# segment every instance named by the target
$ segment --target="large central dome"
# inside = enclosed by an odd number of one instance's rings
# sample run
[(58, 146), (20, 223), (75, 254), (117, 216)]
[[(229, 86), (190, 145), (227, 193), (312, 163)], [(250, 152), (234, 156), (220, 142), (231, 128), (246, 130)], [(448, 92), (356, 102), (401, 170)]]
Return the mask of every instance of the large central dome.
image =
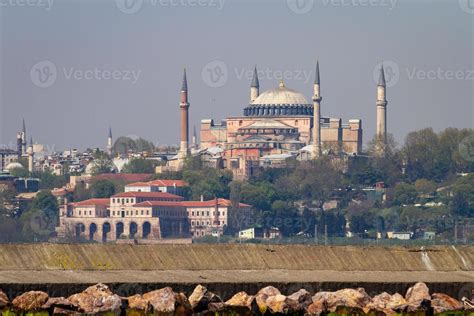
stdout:
[(244, 109), (244, 116), (290, 116), (313, 115), (313, 105), (308, 102), (304, 95), (294, 90), (286, 88), (282, 80), (278, 88), (266, 91), (261, 94)]
[(290, 89), (285, 86), (283, 82), (281, 82), (278, 88), (266, 91), (259, 95), (250, 105), (307, 105), (309, 104), (304, 95), (294, 90)]

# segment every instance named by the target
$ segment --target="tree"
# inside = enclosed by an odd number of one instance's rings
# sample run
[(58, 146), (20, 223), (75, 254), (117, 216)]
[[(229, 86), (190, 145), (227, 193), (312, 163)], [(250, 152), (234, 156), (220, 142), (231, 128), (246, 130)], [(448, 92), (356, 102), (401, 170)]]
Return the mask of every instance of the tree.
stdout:
[(57, 176), (48, 171), (42, 172), (44, 171), (36, 171), (32, 173), (32, 177), (40, 179), (40, 189), (50, 189), (62, 187), (68, 183), (69, 181), (69, 176), (65, 175)]
[(126, 155), (130, 152), (145, 152), (152, 153), (154, 150), (154, 146), (152, 142), (145, 140), (141, 138), (134, 139), (127, 137), (122, 136), (117, 139), (114, 144), (112, 151), (117, 154), (122, 155)]
[(123, 173), (150, 173), (150, 174), (155, 172), (155, 167), (160, 164), (159, 163), (158, 161), (154, 160), (145, 159), (139, 158), (136, 158), (132, 159), (126, 164), (122, 170)]
[(48, 191), (40, 191), (32, 202), (27, 211), (21, 217), (21, 221), (23, 224), (22, 233), (24, 238), (28, 240), (37, 240), (46, 241), (52, 234), (57, 226), (59, 211), (56, 198)]
[(436, 182), (425, 179), (417, 179), (415, 183), (415, 187), (418, 193), (422, 195), (430, 195), (436, 192), (437, 187)]
[(452, 197), (451, 202), (455, 214), (460, 216), (473, 217), (474, 215), (474, 174), (458, 179), (454, 185), (452, 191)]
[(105, 173), (110, 173), (114, 172), (115, 167), (112, 161), (106, 153), (97, 149), (97, 150), (93, 153), (94, 159), (91, 163), (91, 168), (90, 170), (93, 175)]
[(99, 180), (94, 182), (93, 182), (90, 187), (90, 192), (92, 197), (95, 198), (109, 198), (116, 193), (115, 183), (109, 180)]
[(415, 201), (417, 197), (417, 192), (415, 187), (416, 186), (405, 183), (401, 183), (397, 184), (394, 190), (394, 194), (393, 201), (395, 205), (404, 205), (413, 204)]

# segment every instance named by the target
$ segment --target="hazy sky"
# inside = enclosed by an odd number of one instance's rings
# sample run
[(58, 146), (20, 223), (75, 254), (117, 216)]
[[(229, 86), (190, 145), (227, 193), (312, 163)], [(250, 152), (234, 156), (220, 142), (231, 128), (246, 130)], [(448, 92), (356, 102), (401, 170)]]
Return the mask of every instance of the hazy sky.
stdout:
[(255, 63), (260, 71), (261, 91), (276, 87), (282, 75), (287, 86), (302, 92), (310, 101), (316, 58), (320, 60), (323, 117), (362, 118), (365, 143), (371, 139), (375, 130), (375, 93), (374, 70), (382, 60), (386, 61), (388, 88), (388, 129), (401, 143), (408, 132), (430, 126), (437, 130), (449, 127), (474, 127), (474, 77), (473, 68), (474, 0), (423, 1), (419, 0), (119, 0), (0, 0), (0, 141), (7, 145), (13, 143), (23, 117), (27, 123), (27, 132), (38, 142), (55, 149), (69, 148), (104, 147), (110, 124), (115, 137), (122, 135), (138, 135), (159, 144), (177, 144), (179, 140), (179, 95), (183, 66), (187, 67), (191, 106), (190, 111), (191, 129), (205, 118), (213, 118), (219, 121), (227, 116), (240, 115), (249, 98), (250, 75)]

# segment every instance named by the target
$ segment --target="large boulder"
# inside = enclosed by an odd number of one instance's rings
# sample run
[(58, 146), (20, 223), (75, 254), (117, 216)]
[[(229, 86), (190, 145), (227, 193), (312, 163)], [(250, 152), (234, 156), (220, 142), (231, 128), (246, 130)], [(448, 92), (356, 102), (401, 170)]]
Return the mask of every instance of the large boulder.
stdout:
[(137, 294), (132, 296), (127, 297), (128, 305), (128, 309), (134, 310), (146, 313), (150, 311), (151, 309), (150, 305), (148, 301), (144, 299), (142, 295)]
[(318, 309), (325, 308), (325, 310), (333, 313), (342, 310), (352, 311), (352, 310), (356, 311), (354, 312), (366, 310), (366, 306), (371, 302), (371, 298), (362, 287), (357, 289), (343, 289), (333, 292), (320, 292), (315, 294), (312, 298), (312, 309)]
[(407, 312), (425, 311), (429, 309), (431, 304), (431, 297), (429, 293), (429, 290), (426, 284), (422, 282), (418, 282), (413, 286), (408, 289), (405, 298), (407, 302), (408, 306), (407, 308)]
[(288, 305), (288, 309), (290, 313), (303, 312), (312, 302), (311, 294), (306, 290), (304, 289), (300, 289), (300, 290), (286, 297), (286, 304)]
[(0, 310), (4, 309), (5, 307), (9, 306), (10, 303), (8, 298), (6, 294), (1, 290), (0, 291)]
[(213, 310), (221, 306), (222, 300), (219, 296), (211, 292), (205, 287), (201, 285), (197, 285), (193, 292), (188, 299), (192, 309), (196, 313), (208, 310), (208, 305), (213, 303)]
[(233, 312), (240, 315), (245, 314), (252, 312), (256, 312), (258, 309), (253, 295), (249, 295), (244, 291), (236, 293), (232, 298), (225, 302), (224, 307), (226, 311)]
[(143, 294), (143, 298), (152, 306), (154, 314), (170, 314), (181, 315), (192, 314), (192, 308), (184, 294), (180, 293), (176, 293), (169, 287), (160, 289)]
[(121, 298), (117, 295), (112, 293), (106, 285), (102, 284), (97, 284), (87, 288), (87, 289), (80, 293), (74, 294), (67, 299), (78, 308), (80, 312), (87, 313), (99, 313), (110, 312), (116, 314), (120, 314), (122, 303)]
[(324, 313), (326, 313), (327, 309), (326, 301), (320, 296), (313, 296), (311, 302), (307, 307), (305, 311), (307, 315), (314, 315), (318, 316)]
[(370, 311), (381, 312), (385, 313), (386, 315), (390, 315), (399, 313), (403, 313), (407, 307), (407, 303), (404, 297), (398, 293), (391, 295), (388, 293), (384, 292), (380, 294), (373, 297), (371, 302), (367, 303), (365, 310), (366, 312)]
[(464, 307), (462, 303), (459, 301), (447, 295), (439, 293), (435, 293), (432, 295), (431, 302), (431, 306), (436, 314), (441, 313), (447, 312), (462, 311)]
[(42, 307), (48, 300), (49, 297), (47, 293), (40, 291), (30, 291), (17, 296), (12, 302), (14, 308), (23, 311), (36, 311), (43, 310)]
[(288, 307), (286, 304), (286, 296), (282, 295), (280, 291), (276, 288), (271, 286), (267, 286), (267, 287), (260, 289), (256, 295), (255, 294), (255, 299), (260, 313), (264, 314), (268, 310), (274, 313), (283, 313), (287, 311)]
[(46, 302), (46, 303), (42, 305), (41, 309), (43, 310), (47, 310), (50, 314), (72, 314), (77, 313), (77, 307), (71, 302), (67, 299), (63, 297), (50, 297)]

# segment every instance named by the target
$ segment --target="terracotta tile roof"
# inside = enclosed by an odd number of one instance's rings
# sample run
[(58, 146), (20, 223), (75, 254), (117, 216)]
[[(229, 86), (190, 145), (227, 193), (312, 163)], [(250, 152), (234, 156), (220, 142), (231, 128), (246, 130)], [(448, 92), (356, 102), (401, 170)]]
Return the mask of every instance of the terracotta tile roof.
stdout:
[[(178, 202), (172, 201), (147, 201), (135, 204), (134, 207), (141, 207), (164, 206), (173, 206), (196, 207), (215, 207), (215, 200), (210, 200), (208, 201), (182, 201)], [(226, 199), (218, 199), (219, 206), (223, 206), (228, 207), (231, 205), (231, 201)], [(249, 207), (251, 206), (240, 202), (240, 207)]]
[(155, 186), (159, 186), (174, 187), (172, 186), (181, 187), (185, 187), (189, 184), (182, 180), (155, 180), (148, 182)]
[(180, 201), (184, 199), (183, 197), (176, 195), (164, 192), (122, 192), (124, 193), (119, 193), (112, 196), (112, 198), (129, 197), (159, 198), (163, 198), (179, 200)]
[(110, 206), (110, 199), (106, 198), (93, 198), (95, 199), (90, 199), (82, 201), (71, 203), (72, 206)]
[(169, 206), (180, 207), (184, 207), (182, 203), (183, 202), (173, 201), (147, 201), (139, 203), (138, 203), (132, 206), (135, 207), (144, 207), (163, 206)]
[(135, 182), (133, 183), (128, 184), (125, 186), (130, 187), (147, 187), (151, 186), (150, 182)]

